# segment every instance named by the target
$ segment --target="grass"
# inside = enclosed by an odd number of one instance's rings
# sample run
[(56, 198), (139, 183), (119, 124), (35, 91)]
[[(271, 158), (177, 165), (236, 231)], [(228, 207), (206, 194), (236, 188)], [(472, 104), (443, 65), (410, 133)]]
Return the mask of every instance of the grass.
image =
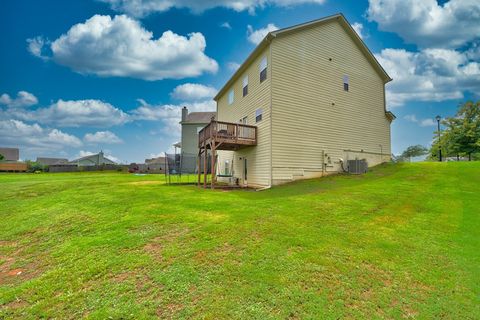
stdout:
[(480, 314), (480, 163), (421, 163), (380, 166), (363, 176), (342, 175), (294, 183), (262, 192), (206, 190), (186, 185), (165, 186), (162, 175), (139, 176), (117, 173), (85, 173), (22, 175), (0, 174), (0, 318), (71, 318), (147, 319), (157, 316), (162, 318), (253, 319), (302, 318), (391, 318), (478, 319)]

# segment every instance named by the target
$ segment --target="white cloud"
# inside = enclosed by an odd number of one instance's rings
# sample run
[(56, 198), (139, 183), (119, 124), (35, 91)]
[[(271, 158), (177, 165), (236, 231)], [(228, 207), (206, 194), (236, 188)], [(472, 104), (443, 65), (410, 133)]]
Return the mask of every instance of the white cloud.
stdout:
[(429, 126), (433, 126), (437, 125), (436, 121), (432, 119), (428, 118), (427, 119), (423, 119), (420, 123), (420, 126), (425, 127)]
[(95, 15), (85, 22), (72, 26), (69, 31), (50, 43), (37, 40), (40, 38), (29, 39), (29, 49), (34, 55), (42, 57), (43, 46), (49, 46), (53, 60), (57, 63), (68, 67), (82, 74), (94, 74), (102, 76), (130, 77), (153, 81), (170, 78), (175, 79), (198, 76), (206, 72), (215, 73), (218, 69), (217, 62), (205, 55), (206, 41), (201, 33), (190, 33), (187, 37), (176, 34), (171, 31), (165, 31), (160, 38), (154, 39), (153, 34), (142, 27), (139, 22), (124, 15), (116, 16), (113, 19), (109, 16)]
[(232, 28), (229, 22), (225, 22), (220, 25), (220, 26), (227, 29), (231, 30)]
[(233, 62), (228, 62), (227, 65), (228, 69), (231, 71), (235, 72), (241, 65), (239, 63)]
[(416, 123), (420, 125), (421, 127), (434, 126), (437, 124), (435, 120), (431, 118), (428, 118), (420, 120), (417, 118), (415, 114), (409, 114), (404, 116), (404, 119), (410, 122)]
[(284, 7), (305, 4), (323, 4), (326, 0), (241, 0), (243, 1), (235, 0), (178, 0), (174, 1), (170, 0), (137, 0), (133, 1), (129, 0), (98, 0), (104, 2), (109, 3), (112, 9), (118, 11), (127, 13), (132, 16), (141, 17), (156, 12), (162, 12), (167, 11), (173, 8), (186, 8), (195, 13), (200, 13), (206, 10), (218, 7), (228, 8), (238, 12), (246, 10), (253, 14), (257, 8), (262, 8), (266, 6), (279, 6)]
[(9, 119), (10, 120), (0, 120), (0, 145), (13, 145), (21, 147), (31, 148), (37, 150), (57, 150), (66, 147), (78, 147), (82, 145), (81, 140), (74, 136), (63, 132), (57, 129), (44, 128), (37, 124), (31, 124), (31, 125), (21, 121)]
[(415, 116), (417, 115), (411, 114), (407, 115), (406, 116), (405, 114), (404, 119), (410, 122), (412, 122), (417, 123), (418, 121), (417, 117)]
[(216, 89), (210, 86), (206, 86), (201, 84), (186, 83), (176, 87), (171, 94), (170, 94), (172, 98), (179, 100), (186, 101), (191, 101), (196, 100), (196, 101), (210, 98), (214, 97), (217, 91)]
[(123, 142), (119, 137), (112, 132), (110, 131), (97, 131), (99, 132), (92, 133), (88, 133), (84, 136), (84, 140), (86, 143), (93, 144), (118, 144)]
[(477, 0), (450, 0), (441, 5), (435, 0), (392, 0), (388, 1), (382, 0), (369, 0), (369, 6), (367, 11), (368, 19), (378, 23), (380, 30), (392, 32), (396, 33), (403, 38), (407, 42), (416, 44), (423, 48), (427, 47), (444, 48), (455, 48), (479, 38), (480, 34), (480, 2)]
[(162, 128), (163, 134), (176, 138), (180, 138), (180, 132), (181, 128), (179, 124), (181, 117), (181, 107), (186, 106), (189, 110), (189, 112), (195, 112), (216, 111), (216, 103), (212, 100), (208, 100), (209, 101), (187, 103), (180, 105), (152, 105), (145, 103), (132, 111), (132, 118), (136, 120), (159, 121), (162, 123)]
[(394, 80), (387, 85), (387, 106), (394, 107), (403, 105), (409, 101), (440, 101), (458, 99), (463, 99), (463, 91), (468, 91), (478, 95), (480, 85), (480, 67), (479, 63), (471, 60), (466, 53), (462, 53), (454, 50), (442, 49), (426, 49), (419, 52), (410, 52), (403, 49), (384, 49), (376, 56), (380, 63)]
[(50, 44), (50, 41), (41, 36), (40, 36), (35, 37), (30, 39), (27, 39), (28, 49), (31, 54), (39, 58), (46, 60), (50, 59), (49, 58), (48, 56), (44, 55), (44, 51), (43, 53), (45, 47)]
[(20, 119), (34, 121), (47, 124), (57, 125), (61, 127), (78, 127), (82, 126), (95, 127), (107, 127), (124, 124), (129, 121), (129, 116), (121, 110), (108, 103), (93, 99), (85, 100), (75, 100), (65, 101), (60, 99), (48, 107), (36, 109), (37, 110), (20, 114), (16, 114)]
[(24, 91), (19, 91), (16, 98), (11, 98), (9, 95), (5, 93), (0, 96), (0, 105), (4, 105), (8, 107), (9, 108), (21, 108), (35, 105), (38, 103), (38, 99), (32, 94), (28, 92)]
[(268, 33), (279, 29), (278, 27), (271, 23), (264, 28), (258, 29), (259, 30), (254, 30), (252, 26), (250, 25), (247, 26), (247, 31), (248, 39), (251, 43), (255, 44), (259, 44)]
[(351, 25), (352, 27), (359, 36), (359, 37), (363, 39), (364, 38), (363, 29), (364, 31), (363, 27), (364, 28), (363, 24), (356, 22)]

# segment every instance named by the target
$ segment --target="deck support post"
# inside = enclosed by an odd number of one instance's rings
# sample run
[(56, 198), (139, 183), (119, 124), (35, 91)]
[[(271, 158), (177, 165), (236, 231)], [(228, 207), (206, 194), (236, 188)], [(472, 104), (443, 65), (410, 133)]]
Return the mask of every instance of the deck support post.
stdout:
[(198, 177), (197, 186), (200, 187), (201, 177), (201, 160), (200, 162), (202, 151), (202, 147), (200, 147), (199, 150), (197, 158), (197, 171)]
[(211, 144), (211, 189), (215, 188), (214, 187), (215, 179), (215, 171), (216, 153), (215, 142), (214, 142), (212, 143)]
[(204, 162), (203, 160), (204, 168), (204, 188), (208, 187), (207, 186), (207, 170), (208, 172), (207, 162), (208, 156), (207, 158), (208, 150), (206, 147), (206, 145), (204, 145)]

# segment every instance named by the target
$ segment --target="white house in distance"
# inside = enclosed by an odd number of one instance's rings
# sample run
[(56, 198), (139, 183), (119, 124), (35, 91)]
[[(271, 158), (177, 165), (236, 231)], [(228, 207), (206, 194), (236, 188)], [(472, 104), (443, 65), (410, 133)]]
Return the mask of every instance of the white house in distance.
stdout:
[(117, 164), (113, 161), (105, 157), (103, 151), (99, 152), (101, 153), (86, 156), (81, 158), (70, 161), (70, 164), (75, 164), (80, 167), (83, 166), (94, 166), (110, 164), (113, 165)]
[(208, 152), (213, 153), (212, 162), (216, 159), (213, 180), (231, 176), (243, 186), (266, 187), (300, 179), (318, 177), (340, 171), (347, 160), (365, 159), (370, 167), (391, 160), (390, 124), (396, 117), (385, 108), (385, 84), (392, 80), (341, 13), (331, 16), (269, 33), (216, 95), (218, 121), (213, 121), (199, 132), (199, 155), (203, 156)]

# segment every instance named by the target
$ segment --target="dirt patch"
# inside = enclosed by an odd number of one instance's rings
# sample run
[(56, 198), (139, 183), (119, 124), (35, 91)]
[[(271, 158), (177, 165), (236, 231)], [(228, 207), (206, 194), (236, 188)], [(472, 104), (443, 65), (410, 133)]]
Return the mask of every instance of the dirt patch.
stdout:
[(188, 228), (179, 228), (181, 227), (176, 228), (174, 227), (163, 234), (154, 238), (154, 239), (146, 244), (143, 249), (157, 260), (159, 261), (163, 261), (162, 252), (164, 247), (170, 245), (175, 242), (177, 242), (183, 237), (188, 234), (189, 230)]
[(7, 310), (12, 309), (18, 309), (27, 307), (29, 304), (29, 303), (23, 300), (17, 299), (15, 300), (14, 300), (5, 304), (3, 307)]
[(158, 181), (152, 181), (149, 180), (145, 181), (140, 181), (130, 182), (126, 184), (139, 186), (144, 185), (152, 185), (161, 184), (164, 182)]
[(177, 303), (167, 303), (169, 304), (159, 306), (157, 310), (157, 316), (162, 319), (173, 319), (177, 318), (175, 315), (185, 307), (181, 304)]
[(18, 247), (18, 244), (14, 242), (9, 242), (3, 241), (0, 246), (4, 248), (14, 248), (14, 251), (5, 255), (0, 255), (0, 285), (10, 284), (31, 279), (41, 274), (42, 270), (40, 260), (28, 255), (24, 256), (25, 247)]

